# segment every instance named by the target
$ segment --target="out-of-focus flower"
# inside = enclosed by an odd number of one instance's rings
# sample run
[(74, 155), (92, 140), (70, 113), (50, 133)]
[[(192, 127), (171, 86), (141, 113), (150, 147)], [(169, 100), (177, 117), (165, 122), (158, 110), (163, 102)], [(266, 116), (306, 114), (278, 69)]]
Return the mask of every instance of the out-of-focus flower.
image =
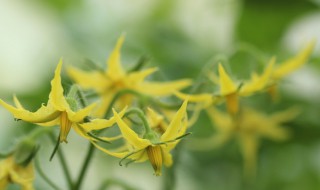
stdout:
[[(89, 89), (93, 89), (102, 97), (102, 102), (99, 106), (95, 114), (98, 117), (102, 117), (105, 113), (115, 95), (122, 90), (132, 90), (142, 94), (153, 96), (166, 96), (171, 94), (175, 91), (179, 90), (190, 85), (192, 80), (187, 79), (179, 80), (171, 82), (153, 82), (145, 81), (145, 78), (156, 71), (158, 68), (152, 68), (139, 71), (126, 72), (123, 68), (120, 61), (120, 49), (122, 45), (124, 40), (124, 36), (121, 36), (118, 40), (115, 48), (106, 63), (108, 68), (104, 71), (93, 71), (87, 72), (71, 67), (68, 69), (68, 73), (71, 78), (77, 83), (84, 88)], [(134, 96), (130, 94), (127, 94), (119, 98), (118, 105), (122, 108), (126, 105), (130, 105)]]
[(34, 173), (33, 164), (31, 163), (26, 166), (21, 165), (16, 163), (14, 158), (13, 156), (9, 156), (9, 157), (5, 159), (0, 161), (0, 189), (6, 189), (7, 185), (11, 184), (9, 183), (14, 183), (20, 185), (22, 188), (22, 190), (33, 190), (33, 182), (35, 177)]
[(55, 75), (51, 82), (51, 91), (49, 95), (49, 99), (46, 105), (42, 105), (37, 111), (33, 112), (26, 110), (15, 96), (13, 97), (15, 105), (15, 107), (8, 104), (0, 99), (0, 104), (5, 108), (12, 113), (15, 118), (42, 126), (46, 127), (51, 126), (60, 125), (60, 135), (59, 142), (67, 142), (67, 136), (71, 128), (71, 127), (78, 133), (83, 136), (87, 134), (83, 134), (83, 130), (81, 130), (79, 124), (84, 123), (84, 118), (88, 116), (93, 108), (94, 108), (95, 104), (92, 104), (82, 109), (78, 109), (77, 105), (74, 99), (69, 97), (65, 97), (63, 88), (61, 84), (61, 76), (60, 76), (62, 65), (62, 61), (61, 59), (55, 71)]
[(194, 95), (184, 94), (180, 92), (175, 92), (176, 96), (182, 99), (188, 98), (190, 102), (194, 102), (201, 103), (204, 108), (209, 106), (220, 101), (223, 97), (226, 101), (227, 109), (230, 114), (234, 115), (238, 112), (239, 108), (239, 103), (238, 96), (249, 96), (266, 88), (272, 73), (272, 69), (276, 58), (272, 58), (267, 66), (261, 75), (256, 74), (252, 74), (251, 80), (248, 81), (241, 84), (236, 84), (226, 72), (220, 63), (218, 68), (219, 74), (219, 81), (220, 91), (218, 95), (206, 94), (198, 94)]
[(217, 129), (217, 133), (213, 137), (206, 141), (199, 142), (198, 147), (202, 146), (201, 143), (207, 143), (206, 148), (214, 148), (219, 147), (229, 141), (230, 139), (235, 138), (237, 139), (241, 148), (244, 159), (244, 166), (247, 176), (253, 176), (256, 169), (257, 154), (261, 138), (266, 138), (277, 141), (286, 140), (289, 136), (289, 131), (281, 126), (282, 124), (289, 121), (296, 117), (299, 112), (296, 108), (289, 109), (285, 111), (273, 114), (270, 116), (268, 116), (250, 108), (245, 108), (238, 113), (237, 117), (232, 117), (228, 114), (221, 112), (214, 108), (211, 107), (207, 109), (209, 116), (214, 124), (215, 128)]
[(147, 117), (149, 120), (150, 127), (155, 131), (160, 134), (163, 134), (166, 130), (168, 128), (168, 124), (165, 120), (164, 116), (158, 113), (150, 108), (148, 108), (147, 113)]
[(32, 139), (26, 138), (18, 143), (17, 147), (8, 154), (2, 155), (4, 159), (0, 160), (0, 189), (3, 190), (10, 184), (16, 184), (20, 185), (22, 190), (33, 190), (33, 182), (35, 177), (33, 164), (33, 160), (38, 150), (38, 147)]
[(287, 60), (275, 66), (275, 67), (270, 78), (268, 91), (271, 96), (274, 100), (276, 100), (278, 96), (277, 91), (277, 85), (278, 81), (293, 72), (306, 63), (313, 50), (315, 45), (315, 41), (312, 41), (294, 57)]
[[(170, 123), (167, 127), (161, 128), (165, 130), (163, 134), (159, 134), (154, 131), (155, 127), (148, 129), (145, 134), (141, 137), (126, 124), (114, 110), (114, 114), (123, 137), (127, 143), (127, 147), (125, 151), (119, 152), (112, 152), (101, 147), (95, 143), (94, 144), (97, 148), (110, 155), (123, 159), (127, 158), (132, 160), (135, 162), (143, 162), (149, 160), (154, 169), (156, 176), (160, 176), (163, 163), (167, 167), (171, 166), (173, 162), (172, 160), (172, 156), (170, 152), (176, 146), (180, 140), (185, 134), (187, 127), (187, 118), (186, 113), (187, 101), (185, 101), (173, 118)], [(154, 123), (153, 124), (162, 122), (162, 118), (155, 118), (157, 117), (154, 112), (151, 112), (151, 119)]]

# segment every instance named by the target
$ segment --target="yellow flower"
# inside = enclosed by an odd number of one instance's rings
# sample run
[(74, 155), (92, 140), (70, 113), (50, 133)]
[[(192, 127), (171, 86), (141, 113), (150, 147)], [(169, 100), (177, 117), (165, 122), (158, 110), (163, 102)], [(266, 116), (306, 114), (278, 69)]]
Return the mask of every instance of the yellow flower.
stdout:
[(188, 98), (189, 102), (194, 102), (202, 104), (202, 106), (199, 106), (205, 108), (222, 100), (220, 99), (225, 97), (228, 112), (233, 115), (237, 114), (239, 110), (239, 96), (249, 96), (264, 89), (268, 83), (270, 77), (272, 73), (272, 69), (276, 58), (272, 58), (268, 64), (268, 65), (264, 71), (261, 75), (253, 74), (250, 81), (244, 82), (242, 85), (236, 84), (226, 72), (220, 63), (218, 67), (219, 75), (219, 82), (220, 90), (219, 95), (214, 96), (214, 95), (208, 93), (192, 95), (186, 94), (179, 92), (175, 92), (176, 96), (182, 99)]
[[(245, 171), (247, 176), (253, 176), (255, 172), (256, 168), (257, 152), (258, 152), (259, 144), (261, 138), (266, 138), (277, 141), (286, 140), (289, 136), (289, 131), (286, 129), (281, 127), (281, 124), (288, 121), (293, 119), (298, 114), (298, 110), (294, 108), (268, 116), (264, 114), (260, 113), (255, 110), (248, 108), (244, 108), (239, 114), (236, 118), (232, 117), (228, 114), (223, 113), (213, 108), (208, 108), (207, 110), (210, 118), (215, 125), (214, 125), (218, 132), (211, 138), (207, 141), (202, 141), (206, 143), (207, 148), (211, 147), (215, 148), (220, 146), (224, 144), (233, 138), (237, 139), (240, 145), (244, 159), (244, 165)], [(202, 146), (200, 143), (196, 146)]]
[(163, 134), (166, 130), (168, 127), (168, 125), (166, 121), (165, 120), (164, 116), (158, 113), (150, 108), (148, 108), (147, 113), (147, 117), (149, 120), (150, 127), (155, 131), (159, 133), (159, 134)]
[(17, 184), (21, 186), (23, 190), (33, 190), (33, 182), (35, 177), (32, 163), (30, 163), (26, 166), (20, 165), (16, 163), (14, 158), (15, 157), (12, 156), (0, 161), (0, 189), (4, 190), (11, 183)]
[(122, 120), (118, 114), (114, 110), (114, 114), (123, 137), (128, 143), (127, 149), (121, 152), (112, 152), (101, 147), (93, 142), (93, 143), (97, 148), (110, 155), (123, 159), (128, 158), (136, 162), (143, 162), (149, 160), (154, 169), (156, 176), (160, 176), (163, 163), (167, 167), (171, 166), (173, 162), (172, 160), (172, 156), (170, 152), (178, 143), (180, 138), (184, 135), (187, 127), (187, 122), (186, 113), (187, 101), (185, 101), (181, 107), (177, 112), (163, 134), (158, 134), (151, 130), (145, 134), (142, 138), (135, 132)]
[(272, 78), (275, 80), (278, 80), (293, 72), (306, 63), (308, 59), (312, 52), (315, 45), (315, 41), (312, 41), (294, 57), (287, 60), (282, 63), (281, 63), (275, 67), (272, 74)]
[(270, 88), (269, 86), (268, 91), (272, 98), (275, 100), (277, 99), (277, 82), (286, 76), (293, 72), (306, 63), (312, 52), (315, 45), (315, 41), (312, 41), (294, 57), (287, 60), (282, 63), (278, 64), (274, 69), (271, 76), (271, 80), (269, 82)]
[(230, 77), (225, 71), (222, 65), (220, 63), (219, 66), (219, 73), (220, 79), (219, 83), (220, 89), (220, 96), (225, 97), (228, 112), (233, 115), (238, 113), (239, 109), (239, 102), (238, 97), (241, 96), (248, 96), (256, 92), (263, 90), (266, 86), (268, 83), (270, 75), (271, 77), (272, 68), (274, 64), (276, 58), (272, 58), (261, 76), (255, 75), (257, 74), (252, 75), (251, 81), (245, 82), (239, 89), (239, 85), (237, 85), (232, 81)]
[(15, 96), (13, 97), (14, 99), (15, 107), (6, 103), (0, 99), (0, 104), (10, 112), (12, 113), (15, 118), (20, 119), (24, 121), (37, 124), (41, 126), (51, 126), (60, 125), (60, 142), (67, 142), (67, 136), (72, 126), (75, 131), (81, 135), (85, 135), (80, 128), (79, 124), (83, 123), (84, 118), (89, 115), (89, 114), (96, 104), (92, 104), (80, 110), (75, 110), (72, 106), (68, 105), (73, 102), (69, 101), (68, 102), (68, 98), (64, 97), (64, 91), (61, 84), (61, 78), (60, 76), (62, 64), (62, 60), (61, 59), (55, 71), (55, 75), (51, 82), (51, 91), (49, 95), (49, 99), (46, 105), (42, 105), (37, 111), (33, 112), (26, 110)]
[[(124, 36), (121, 36), (118, 40), (115, 48), (111, 54), (107, 62), (107, 70), (103, 71), (92, 71), (88, 72), (84, 71), (74, 68), (68, 68), (68, 73), (71, 78), (77, 83), (84, 88), (88, 89), (92, 89), (96, 91), (102, 98), (102, 102), (99, 106), (95, 114), (98, 117), (102, 117), (105, 113), (105, 112), (114, 96), (119, 92), (126, 89), (135, 91), (142, 94), (153, 96), (164, 96), (169, 95), (175, 91), (183, 88), (191, 84), (191, 80), (186, 79), (169, 82), (150, 82), (145, 81), (145, 78), (156, 71), (158, 68), (151, 68), (140, 71), (126, 72), (123, 68), (120, 61), (120, 49), (122, 45), (124, 40)], [(132, 95), (128, 94), (121, 97), (119, 102), (122, 103), (118, 106), (123, 107), (131, 104), (133, 97)]]

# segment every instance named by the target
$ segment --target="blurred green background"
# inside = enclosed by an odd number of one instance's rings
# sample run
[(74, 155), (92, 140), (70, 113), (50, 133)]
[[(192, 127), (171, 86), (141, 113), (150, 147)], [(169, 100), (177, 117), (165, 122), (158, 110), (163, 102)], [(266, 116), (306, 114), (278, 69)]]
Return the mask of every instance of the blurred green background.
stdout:
[[(64, 57), (65, 65), (82, 65), (87, 59), (103, 65), (119, 36), (126, 32), (126, 38), (122, 51), (122, 61), (129, 69), (143, 54), (151, 58), (148, 66), (158, 66), (162, 70), (155, 76), (160, 79), (199, 78), (203, 66), (208, 63), (228, 62), (235, 78), (248, 77), (251, 71), (274, 55), (281, 61), (295, 54), (311, 40), (315, 39), (317, 44), (309, 63), (283, 81), (280, 91), (282, 97), (279, 103), (272, 105), (263, 98), (256, 97), (251, 103), (267, 112), (284, 109), (294, 105), (300, 106), (303, 111), (299, 117), (286, 125), (293, 133), (291, 140), (281, 143), (263, 140), (258, 157), (258, 175), (251, 185), (245, 183), (242, 174), (242, 158), (236, 143), (232, 142), (216, 150), (202, 152), (189, 150), (185, 145), (181, 147), (179, 161), (175, 165), (177, 170), (176, 179), (176, 190), (192, 190), (196, 189), (233, 190), (251, 189), (266, 190), (273, 189), (290, 190), (320, 190), (320, 69), (320, 1), (294, 0), (194, 0), (138, 0), (134, 1), (124, 0), (49, 0), (45, 1), (37, 0), (26, 1), (16, 0), (14, 1), (0, 1), (0, 97), (7, 101), (11, 101), (12, 94), (16, 93), (27, 108), (34, 109), (47, 100), (53, 71), (60, 57)], [(156, 177), (152, 175), (152, 170), (148, 163), (131, 165), (127, 168), (118, 166), (119, 160), (98, 152), (95, 158), (84, 185), (84, 189), (96, 189), (104, 179), (112, 178), (119, 179), (138, 189), (163, 189), (162, 183), (165, 177)], [(0, 108), (1, 119), (0, 152), (11, 148), (19, 138), (30, 131), (34, 127), (22, 122), (14, 122), (12, 116), (4, 109)], [(77, 174), (88, 143), (71, 132), (68, 144), (62, 146), (73, 174)], [(56, 160), (47, 162), (53, 146), (45, 136), (41, 138), (42, 146), (40, 153), (43, 165), (49, 176), (61, 186), (66, 187)], [(190, 129), (193, 133), (193, 137), (206, 137), (214, 132), (206, 115), (202, 114), (197, 124)], [(36, 189), (50, 189), (38, 175), (35, 183)]]

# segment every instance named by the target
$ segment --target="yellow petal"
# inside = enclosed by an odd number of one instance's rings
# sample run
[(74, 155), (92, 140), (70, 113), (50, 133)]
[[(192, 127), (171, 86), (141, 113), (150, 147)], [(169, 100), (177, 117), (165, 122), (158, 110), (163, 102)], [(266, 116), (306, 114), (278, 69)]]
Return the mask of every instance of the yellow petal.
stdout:
[(300, 114), (302, 110), (301, 110), (297, 107), (294, 107), (290, 108), (284, 111), (274, 113), (273, 115), (272, 113), (271, 120), (277, 123), (282, 123), (287, 122), (295, 118)]
[(129, 154), (129, 151), (119, 152), (112, 152), (100, 146), (94, 142), (91, 142), (95, 147), (104, 152), (105, 152), (105, 153), (118, 158), (122, 158)]
[(215, 124), (214, 127), (218, 129), (220, 131), (228, 131), (232, 130), (232, 121), (231, 117), (227, 114), (223, 113), (212, 107), (210, 107), (206, 109), (206, 110), (211, 121), (211, 122)]
[(148, 156), (146, 151), (144, 150), (142, 150), (138, 152), (137, 153), (132, 155), (127, 158), (131, 158), (129, 159), (134, 160), (134, 162), (143, 162), (147, 160), (148, 160)]
[(84, 108), (79, 110), (73, 114), (69, 114), (71, 110), (67, 110), (68, 114), (68, 116), (69, 120), (75, 123), (79, 122), (83, 122), (83, 120), (85, 117), (90, 115), (90, 113), (96, 105), (96, 103), (93, 103), (88, 106)]
[(192, 81), (188, 79), (181, 79), (183, 80), (179, 80), (168, 82), (145, 82), (140, 85), (137, 90), (138, 91), (141, 93), (153, 96), (164, 96), (173, 94), (174, 92), (182, 89), (192, 84)]
[(237, 87), (226, 72), (221, 64), (219, 64), (219, 69), (218, 67), (219, 73), (219, 80), (220, 90), (220, 94), (223, 96), (233, 93), (237, 91)]
[(99, 93), (102, 93), (106, 91), (111, 84), (109, 79), (102, 73), (98, 71), (92, 71), (88, 72), (82, 71), (78, 69), (72, 67), (68, 67), (67, 71), (69, 76), (78, 84), (82, 87), (86, 89), (93, 89)]
[(160, 140), (163, 142), (173, 140), (179, 136), (179, 132), (182, 130), (184, 131), (187, 126), (183, 122), (183, 118), (186, 117), (186, 110), (188, 102), (189, 101), (185, 100), (182, 105), (173, 118), (164, 134), (161, 136)]
[[(115, 117), (111, 117), (111, 118), (107, 120), (108, 119), (93, 119), (92, 121), (85, 123), (81, 124), (82, 127), (87, 131), (98, 130), (110, 127), (116, 123), (116, 121)], [(123, 117), (127, 109), (127, 107), (126, 107), (119, 113), (119, 117)]]
[(60, 117), (58, 116), (57, 118), (47, 122), (41, 123), (36, 123), (36, 124), (41, 126), (46, 127), (56, 126), (60, 124)]
[(16, 107), (16, 108), (20, 109), (24, 109), (24, 108), (16, 96), (17, 95), (13, 95), (13, 100)]
[(175, 93), (174, 91), (174, 95), (183, 100), (188, 99), (189, 102), (204, 102), (206, 106), (207, 104), (208, 106), (213, 103), (214, 99), (213, 95), (208, 93), (198, 94), (188, 94), (182, 93), (178, 91), (176, 91)]
[(312, 52), (315, 45), (315, 41), (313, 41), (309, 43), (306, 48), (303, 49), (299, 54), (292, 58), (282, 63), (275, 69), (273, 73), (273, 77), (274, 79), (278, 79), (282, 78), (287, 75), (296, 70), (301, 66), (306, 63), (308, 59)]
[(275, 141), (281, 141), (285, 140), (289, 138), (290, 134), (289, 130), (285, 128), (282, 128), (278, 125), (273, 124), (275, 123), (266, 122), (266, 123), (260, 126), (258, 130), (260, 135), (266, 137)]
[(268, 65), (261, 76), (259, 76), (253, 75), (252, 79), (241, 88), (240, 93), (243, 96), (248, 96), (256, 92), (263, 90), (267, 86), (271, 76), (273, 70), (273, 66), (275, 62), (275, 57), (273, 57), (270, 61)]
[(157, 113), (153, 110), (151, 108), (147, 108), (147, 115), (148, 121), (151, 127), (154, 128), (158, 127), (164, 120), (164, 117), (161, 115)]
[(124, 75), (125, 72), (124, 72), (120, 62), (120, 50), (122, 45), (124, 41), (125, 36), (123, 34), (118, 40), (116, 46), (110, 56), (107, 62), (108, 69), (107, 69), (106, 73), (111, 79), (116, 80), (120, 78)]
[(118, 136), (110, 137), (98, 137), (101, 139), (107, 141), (113, 141), (118, 140), (122, 138), (122, 135), (116, 135)]
[(191, 127), (192, 126), (198, 121), (201, 111), (202, 113), (203, 107), (204, 106), (197, 104), (199, 105), (195, 105), (194, 109), (193, 107), (193, 111), (192, 115), (188, 120), (188, 125), (187, 123), (188, 127)]
[(85, 130), (81, 125), (82, 124), (76, 123), (75, 122), (72, 126), (73, 130), (79, 135), (82, 137), (91, 141), (95, 141), (97, 140), (91, 137), (86, 133), (89, 132)]
[(56, 68), (54, 77), (51, 82), (51, 91), (49, 95), (49, 99), (48, 104), (51, 103), (55, 109), (59, 110), (60, 111), (65, 111), (69, 106), (64, 96), (64, 92), (63, 88), (61, 84), (61, 78), (60, 74), (61, 74), (62, 63), (63, 63), (61, 58), (60, 61)]
[(156, 68), (148, 68), (150, 69), (146, 69), (142, 71), (138, 71), (134, 72), (128, 74), (128, 81), (133, 84), (138, 84), (142, 82), (145, 78), (153, 73), (159, 69)]
[(6, 189), (6, 188), (9, 184), (9, 180), (8, 182), (9, 179), (5, 177), (1, 177), (0, 180), (0, 189)]
[(244, 169), (245, 175), (247, 178), (251, 178), (255, 176), (256, 171), (257, 159), (258, 148), (259, 144), (258, 141), (255, 136), (243, 134), (243, 135), (240, 136), (240, 143), (244, 160)]
[(20, 185), (26, 189), (32, 189), (32, 183), (35, 177), (33, 166), (33, 164), (30, 164), (25, 167), (18, 165), (15, 164), (11, 170), (10, 171), (10, 177), (13, 183), (19, 184)]
[(0, 104), (11, 113), (12, 113), (15, 118), (19, 119), (32, 123), (42, 123), (51, 121), (57, 118), (60, 114), (60, 112), (55, 109), (50, 105), (46, 106), (42, 105), (36, 112), (31, 112), (27, 110), (23, 109), (19, 109), (12, 106), (0, 99)]
[(11, 167), (11, 163), (7, 161), (9, 160), (7, 159), (3, 160), (1, 160), (0, 163), (0, 189), (5, 189), (9, 183), (9, 177), (8, 179), (9, 171), (9, 167)]
[(130, 128), (120, 117), (117, 112), (113, 109), (114, 116), (119, 127), (123, 136), (129, 143), (131, 145), (137, 150), (140, 150), (145, 148), (150, 145), (151, 145), (151, 142), (149, 140), (140, 138), (135, 132), (131, 129)]
[(172, 154), (171, 156), (170, 152), (166, 151), (163, 151), (162, 153), (164, 165), (167, 167), (171, 167), (173, 163)]
[(97, 106), (92, 115), (97, 118), (104, 118), (105, 115), (107, 110), (109, 107), (112, 100), (114, 96), (114, 94), (108, 93), (104, 94), (101, 98), (103, 99), (101, 100), (97, 103)]

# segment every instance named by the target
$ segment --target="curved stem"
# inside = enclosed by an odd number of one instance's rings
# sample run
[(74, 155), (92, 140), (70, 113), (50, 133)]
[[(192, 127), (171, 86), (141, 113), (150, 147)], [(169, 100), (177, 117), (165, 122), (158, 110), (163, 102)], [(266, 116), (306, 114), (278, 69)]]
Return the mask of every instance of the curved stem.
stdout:
[(179, 109), (181, 105), (181, 103), (177, 104), (171, 104), (167, 103), (157, 100), (153, 99), (152, 102), (153, 102), (157, 105), (163, 108), (168, 109)]
[(109, 186), (116, 185), (123, 188), (125, 190), (136, 190), (136, 188), (133, 188), (127, 184), (122, 181), (114, 179), (107, 179), (109, 180), (105, 180), (102, 184), (98, 189), (99, 190), (103, 190), (108, 189), (111, 187)]
[[(65, 176), (70, 190), (73, 190), (73, 182), (71, 177), (70, 172), (67, 166), (66, 162), (65, 157), (61, 149), (57, 151), (58, 156), (63, 170)], [(49, 133), (49, 136), (52, 142), (55, 143), (56, 143), (56, 140), (53, 134), (51, 133)]]
[(140, 109), (136, 108), (132, 108), (126, 112), (124, 116), (129, 116), (127, 115), (135, 114), (140, 118), (143, 123), (144, 128), (146, 133), (150, 133), (151, 131), (150, 127), (144, 114)]
[(62, 188), (60, 188), (52, 181), (51, 180), (45, 173), (42, 169), (40, 165), (40, 163), (38, 159), (38, 157), (36, 157), (35, 162), (35, 167), (38, 172), (40, 175), (48, 184), (49, 185), (54, 189), (56, 190), (60, 190)]

